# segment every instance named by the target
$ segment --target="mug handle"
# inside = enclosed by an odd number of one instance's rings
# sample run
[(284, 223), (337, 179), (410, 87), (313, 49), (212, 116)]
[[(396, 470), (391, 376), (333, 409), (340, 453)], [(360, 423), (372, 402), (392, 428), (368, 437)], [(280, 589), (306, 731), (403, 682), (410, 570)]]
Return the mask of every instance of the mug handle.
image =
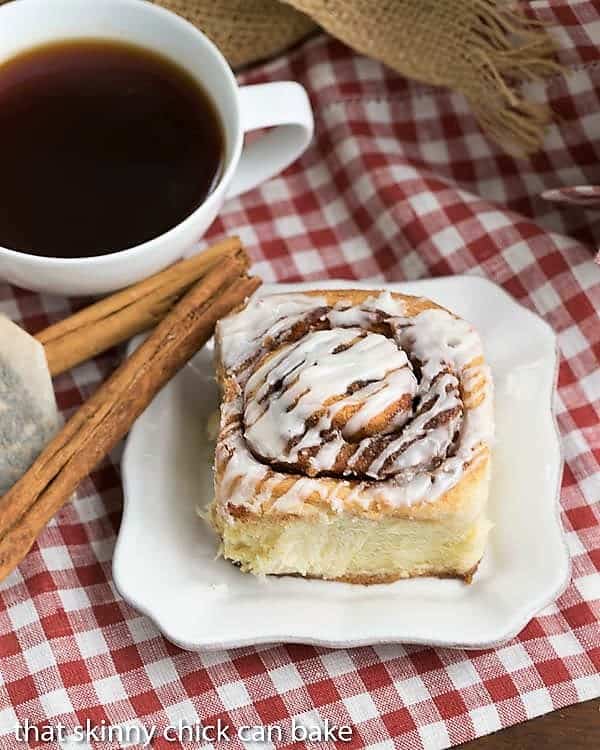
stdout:
[(241, 126), (244, 133), (258, 128), (276, 126), (268, 133), (249, 144), (244, 146), (240, 160), (227, 192), (227, 198), (231, 198), (251, 189), (281, 171), (300, 156), (306, 149), (312, 137), (314, 126), (313, 116), (308, 96), (304, 88), (296, 82), (285, 81), (247, 86), (239, 88), (239, 98)]

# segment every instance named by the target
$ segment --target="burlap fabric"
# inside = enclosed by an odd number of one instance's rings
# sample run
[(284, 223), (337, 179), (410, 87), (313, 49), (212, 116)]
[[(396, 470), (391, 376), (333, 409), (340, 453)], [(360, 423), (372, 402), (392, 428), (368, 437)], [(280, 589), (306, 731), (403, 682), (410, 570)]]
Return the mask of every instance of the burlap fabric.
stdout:
[(159, 4), (179, 14), (194, 24), (212, 39), (226, 57), (234, 69), (248, 64), (274, 56), (304, 38), (318, 27), (311, 18), (278, 0), (154, 0)]
[(553, 42), (545, 29), (534, 25), (520, 12), (503, 0), (281, 0), (155, 0), (190, 20), (214, 40), (234, 68), (274, 55), (306, 36), (319, 25), (357, 50), (382, 61), (405, 76), (430, 84), (446, 86), (464, 94), (486, 132), (509, 151), (518, 154), (538, 149), (551, 113), (548, 109), (524, 98), (519, 92), (518, 83), (544, 76), (557, 70), (553, 57)]

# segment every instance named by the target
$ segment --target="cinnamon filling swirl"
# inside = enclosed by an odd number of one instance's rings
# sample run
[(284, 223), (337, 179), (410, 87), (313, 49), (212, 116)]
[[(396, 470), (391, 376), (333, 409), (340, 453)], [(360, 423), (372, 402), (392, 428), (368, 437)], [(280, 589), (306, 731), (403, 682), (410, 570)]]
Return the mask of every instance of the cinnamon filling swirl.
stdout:
[(256, 459), (277, 469), (313, 477), (332, 475), (361, 480), (393, 479), (398, 485), (411, 481), (416, 474), (434, 470), (453, 454), (457, 437), (461, 430), (464, 412), (458, 376), (451, 363), (439, 357), (422, 360), (413, 319), (395, 318), (382, 310), (347, 307), (319, 307), (286, 327), (280, 324), (275, 336), (265, 336), (250, 369), (247, 361), (238, 380), (243, 387), (243, 432), (245, 440)]
[[(255, 298), (241, 312), (219, 323), (220, 359), (229, 384), (221, 415), (221, 434), (217, 449), (217, 470), (223, 475), (220, 486), (236, 504), (251, 501), (258, 506), (276, 494), (275, 510), (300, 505), (303, 497), (321, 496), (335, 506), (337, 494), (354, 498), (366, 508), (383, 503), (396, 506), (434, 500), (460, 481), (466, 467), (487, 451), (493, 433), (491, 382), (478, 335), (468, 323), (429, 302), (415, 313), (398, 297), (385, 293), (365, 298), (360, 302), (298, 294)], [(293, 492), (280, 496), (285, 476), (295, 479)], [(325, 476), (340, 479), (336, 491), (320, 480)]]

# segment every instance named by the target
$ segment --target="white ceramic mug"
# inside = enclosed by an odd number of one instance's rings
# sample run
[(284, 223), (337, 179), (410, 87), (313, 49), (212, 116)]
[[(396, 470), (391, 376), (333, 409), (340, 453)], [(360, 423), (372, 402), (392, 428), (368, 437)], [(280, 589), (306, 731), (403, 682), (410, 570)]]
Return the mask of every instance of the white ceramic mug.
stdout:
[[(225, 200), (250, 189), (283, 169), (304, 151), (312, 137), (313, 119), (306, 91), (295, 82), (278, 82), (239, 88), (225, 59), (212, 42), (195, 27), (173, 13), (143, 0), (15, 0), (0, 7), (0, 64), (19, 53), (45, 43), (76, 38), (97, 38), (124, 41), (154, 50), (180, 65), (199, 81), (215, 102), (224, 128), (226, 145), (223, 175), (214, 190), (191, 215), (167, 232), (136, 247), (92, 258), (64, 259), (34, 256), (0, 247), (0, 278), (31, 290), (68, 295), (104, 294), (126, 286), (162, 269), (188, 252), (213, 221)], [(244, 132), (268, 126), (278, 126), (243, 148)]]

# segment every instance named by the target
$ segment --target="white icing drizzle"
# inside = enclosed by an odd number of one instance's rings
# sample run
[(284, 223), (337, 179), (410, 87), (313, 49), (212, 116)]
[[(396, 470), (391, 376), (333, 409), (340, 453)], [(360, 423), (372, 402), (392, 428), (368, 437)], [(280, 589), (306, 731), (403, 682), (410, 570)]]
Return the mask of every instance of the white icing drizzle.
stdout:
[[(375, 503), (397, 506), (435, 500), (459, 481), (467, 464), (475, 466), (480, 445), (490, 445), (493, 434), (491, 381), (477, 332), (467, 323), (440, 309), (429, 309), (408, 318), (402, 301), (385, 292), (357, 305), (343, 301), (331, 308), (323, 297), (298, 294), (254, 297), (244, 310), (219, 322), (222, 362), (239, 383), (239, 396), (223, 404), (216, 462), (224, 470), (217, 489), (229, 503), (260, 509), (272, 498), (272, 491), (287, 477), (294, 479), (290, 488), (269, 507), (278, 512), (305, 513), (306, 500), (319, 497), (337, 511), (350, 502), (367, 510)], [(466, 408), (461, 395), (477, 389), (477, 407)], [(336, 490), (318, 478), (322, 474), (339, 476)]]
[(324, 298), (297, 294), (292, 294), (269, 297), (253, 296), (240, 313), (226, 317), (218, 323), (221, 340), (221, 359), (226, 370), (235, 367), (246, 361), (260, 347), (260, 343), (265, 337), (276, 338), (279, 333), (302, 319), (305, 315), (316, 307), (326, 305)]
[[(286, 457), (295, 463), (301, 450), (315, 446), (321, 447), (312, 461), (315, 471), (332, 469), (344, 439), (352, 440), (372, 419), (399, 400), (399, 396), (408, 393), (410, 399), (416, 391), (417, 383), (405, 353), (391, 340), (380, 334), (370, 333), (366, 335), (360, 328), (336, 328), (332, 330), (310, 332), (297, 343), (285, 345), (274, 358), (266, 358), (246, 383), (244, 420), (246, 439), (257, 454), (273, 461)], [(331, 430), (335, 419), (346, 408), (353, 409), (353, 415), (341, 428), (338, 440), (323, 441), (322, 432)], [(359, 380), (370, 385), (360, 387), (356, 392), (346, 395), (348, 389)], [(314, 425), (306, 430), (306, 422), (315, 416)], [(298, 440), (288, 451), (288, 443), (293, 440)], [(339, 399), (329, 406), (323, 406), (335, 398)], [(279, 385), (281, 390), (272, 393), (272, 389)]]

